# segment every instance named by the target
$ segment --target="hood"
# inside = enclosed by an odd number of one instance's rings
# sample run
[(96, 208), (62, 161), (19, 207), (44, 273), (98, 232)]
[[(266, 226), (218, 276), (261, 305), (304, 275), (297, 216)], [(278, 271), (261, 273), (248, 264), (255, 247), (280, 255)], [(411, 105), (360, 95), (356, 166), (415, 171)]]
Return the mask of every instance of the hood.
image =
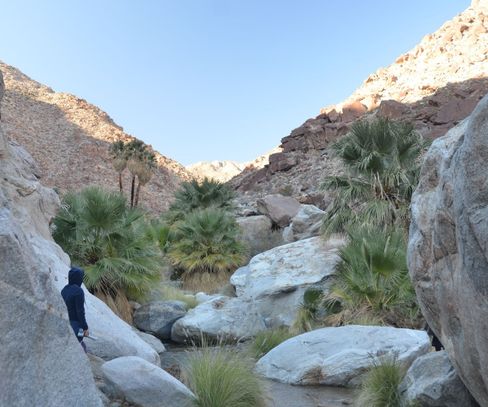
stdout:
[(82, 285), (84, 274), (84, 270), (80, 268), (74, 267), (72, 267), (69, 272), (68, 275), (68, 282), (70, 285), (73, 284), (80, 286)]

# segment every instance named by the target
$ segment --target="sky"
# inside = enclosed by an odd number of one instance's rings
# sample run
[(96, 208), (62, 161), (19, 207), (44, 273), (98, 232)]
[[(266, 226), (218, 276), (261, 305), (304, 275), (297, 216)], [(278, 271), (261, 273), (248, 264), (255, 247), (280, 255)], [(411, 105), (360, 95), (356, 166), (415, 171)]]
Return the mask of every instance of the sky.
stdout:
[(129, 133), (150, 144), (161, 153), (186, 165), (198, 161), (222, 160), (249, 161), (279, 145), (281, 139), (309, 118), (317, 115), (321, 107), (340, 102), (351, 94), (370, 73), (393, 62), (397, 57), (417, 44), (423, 36), (436, 30), (445, 22), (469, 6), (470, 0), (175, 0), (85, 0), (81, 1), (49, 0), (18, 0), (0, 2), (0, 60), (19, 69), (32, 78), (58, 91), (72, 93), (102, 108)]

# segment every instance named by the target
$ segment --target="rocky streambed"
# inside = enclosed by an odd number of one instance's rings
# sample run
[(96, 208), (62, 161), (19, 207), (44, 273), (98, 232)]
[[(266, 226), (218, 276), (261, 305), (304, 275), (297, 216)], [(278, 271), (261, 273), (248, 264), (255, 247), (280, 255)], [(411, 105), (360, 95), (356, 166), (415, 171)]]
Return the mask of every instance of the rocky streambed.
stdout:
[[(341, 387), (323, 386), (298, 386), (286, 384), (263, 378), (263, 381), (266, 392), (266, 407), (340, 407), (349, 406), (353, 404), (355, 390)], [(178, 376), (184, 363), (190, 352), (194, 352), (199, 350), (172, 343), (165, 343), (166, 352), (161, 355), (161, 367), (172, 374)], [(239, 344), (230, 346), (234, 350), (238, 352), (247, 352), (248, 344)]]

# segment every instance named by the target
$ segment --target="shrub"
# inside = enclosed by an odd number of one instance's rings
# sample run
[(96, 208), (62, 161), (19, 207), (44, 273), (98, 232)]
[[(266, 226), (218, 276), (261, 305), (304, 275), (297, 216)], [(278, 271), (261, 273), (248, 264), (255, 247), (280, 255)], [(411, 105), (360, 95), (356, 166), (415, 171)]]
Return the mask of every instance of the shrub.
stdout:
[(421, 162), (420, 158), (426, 147), (426, 142), (415, 131), (411, 124), (394, 122), (383, 118), (378, 118), (371, 122), (365, 120), (354, 123), (349, 133), (332, 146), (335, 154), (345, 166), (345, 175), (327, 177), (322, 185), (323, 189), (334, 191), (336, 195), (325, 216), (322, 229), (325, 235), (345, 231), (350, 228), (364, 225), (389, 228), (394, 225), (407, 231), (409, 221), (409, 205), (413, 191), (418, 182)]
[(169, 285), (165, 285), (158, 288), (161, 295), (162, 300), (167, 301), (172, 301), (172, 300), (184, 302), (186, 305), (187, 309), (191, 309), (196, 307), (199, 304), (194, 295), (187, 294), (179, 288)]
[(230, 187), (225, 184), (219, 182), (211, 179), (206, 178), (200, 182), (194, 180), (181, 183), (180, 189), (175, 194), (175, 198), (169, 210), (164, 217), (166, 222), (171, 225), (178, 221), (183, 220), (189, 214), (194, 211), (209, 208), (217, 208), (225, 210), (229, 210), (233, 208), (233, 201), (235, 194)]
[(359, 407), (369, 406), (370, 407), (402, 407), (399, 389), (399, 386), (405, 374), (405, 370), (394, 356), (375, 361), (373, 365), (364, 376), (360, 392), (355, 404)]
[(380, 323), (399, 326), (415, 326), (418, 322), (419, 312), (414, 291), (408, 275), (406, 260), (406, 245), (404, 233), (397, 231), (391, 231), (385, 232), (380, 229), (363, 229), (349, 232), (349, 243), (340, 250), (341, 263), (337, 266), (337, 271), (325, 300), (325, 304), (331, 311), (332, 315), (327, 318), (329, 323), (336, 325), (347, 324), (363, 319)]
[(253, 364), (241, 355), (233, 350), (227, 350), (223, 348), (212, 349), (205, 347), (189, 354), (188, 358), (183, 370), (184, 380), (195, 395), (194, 405), (198, 407), (264, 407), (263, 397), (264, 393), (261, 381), (253, 372)]
[(254, 358), (258, 359), (265, 355), (272, 349), (293, 336), (288, 329), (284, 328), (277, 328), (275, 329), (262, 331), (256, 335), (251, 346), (251, 352)]
[(52, 223), (52, 233), (55, 240), (70, 256), (73, 263), (82, 266), (86, 272), (84, 282), (91, 292), (106, 300), (112, 299), (106, 303), (119, 304), (127, 303), (127, 296), (136, 298), (147, 292), (160, 277), (161, 250), (148, 231), (148, 224), (140, 210), (128, 208), (123, 195), (107, 192), (97, 187), (89, 187), (78, 193), (68, 193), (63, 199), (62, 206)]
[(245, 261), (246, 247), (238, 240), (239, 230), (234, 218), (222, 209), (211, 208), (191, 212), (181, 221), (176, 224), (168, 251), (168, 255), (174, 266), (180, 268), (184, 274), (228, 272), (240, 266)]
[[(230, 276), (227, 271), (222, 271), (218, 272), (187, 273), (182, 276), (182, 287), (188, 291), (197, 292), (203, 292), (209, 294), (220, 293), (228, 287)], [(232, 292), (227, 296), (236, 296), (232, 288)]]

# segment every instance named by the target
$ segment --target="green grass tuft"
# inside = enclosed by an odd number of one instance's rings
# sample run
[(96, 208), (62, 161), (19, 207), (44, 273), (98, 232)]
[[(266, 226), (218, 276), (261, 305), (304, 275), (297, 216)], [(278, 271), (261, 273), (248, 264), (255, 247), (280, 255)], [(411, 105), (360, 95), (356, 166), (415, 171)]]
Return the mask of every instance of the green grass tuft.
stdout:
[(183, 371), (184, 380), (195, 395), (194, 406), (199, 407), (264, 407), (264, 393), (262, 381), (253, 372), (253, 364), (241, 354), (222, 348), (211, 348), (205, 347), (194, 351), (189, 355)]
[(293, 336), (288, 329), (284, 328), (278, 328), (276, 329), (263, 331), (257, 334), (251, 346), (251, 353), (257, 360), (266, 354), (272, 349)]
[(356, 401), (356, 406), (361, 407), (367, 406), (370, 407), (402, 407), (400, 393), (398, 388), (405, 374), (405, 370), (395, 357), (389, 358), (385, 358), (375, 362), (374, 364), (366, 374), (363, 380), (360, 392)]
[(198, 305), (198, 301), (196, 299), (194, 295), (187, 294), (179, 288), (168, 285), (165, 285), (158, 289), (160, 290), (161, 296), (164, 301), (181, 301), (185, 303), (188, 310), (194, 308)]

